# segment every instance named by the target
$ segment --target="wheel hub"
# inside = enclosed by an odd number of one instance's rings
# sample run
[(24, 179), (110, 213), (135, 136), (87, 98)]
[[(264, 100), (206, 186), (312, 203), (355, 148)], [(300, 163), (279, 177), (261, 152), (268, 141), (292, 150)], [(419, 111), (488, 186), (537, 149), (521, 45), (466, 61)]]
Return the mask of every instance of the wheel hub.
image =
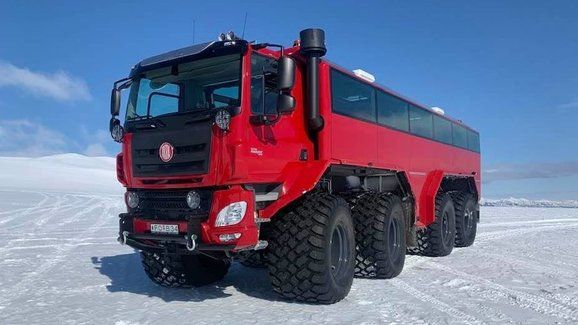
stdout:
[(346, 234), (346, 231), (343, 225), (338, 224), (333, 231), (330, 244), (331, 250), (331, 270), (334, 277), (339, 278), (345, 274), (347, 269), (347, 265), (349, 261), (350, 251), (349, 239)]

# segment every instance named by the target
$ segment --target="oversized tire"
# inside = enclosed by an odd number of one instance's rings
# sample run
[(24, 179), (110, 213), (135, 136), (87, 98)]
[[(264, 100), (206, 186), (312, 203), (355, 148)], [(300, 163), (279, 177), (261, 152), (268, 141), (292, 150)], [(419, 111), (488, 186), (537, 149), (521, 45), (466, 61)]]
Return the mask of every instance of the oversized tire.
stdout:
[(435, 221), (426, 228), (417, 233), (418, 250), (421, 255), (436, 257), (437, 256), (448, 256), (452, 251), (454, 246), (456, 229), (455, 226), (455, 210), (451, 195), (448, 193), (441, 193), (436, 197), (435, 208)]
[(356, 234), (356, 250), (357, 254), (356, 261), (355, 275), (364, 278), (392, 278), (400, 274), (404, 266), (406, 247), (404, 212), (401, 199), (392, 193), (375, 193), (371, 192), (361, 197), (352, 211)]
[(244, 251), (240, 252), (237, 256), (237, 260), (243, 265), (247, 267), (256, 268), (265, 268), (268, 266), (267, 259), (267, 254), (264, 250), (260, 250), (256, 251), (252, 250), (250, 251)]
[(231, 262), (227, 258), (220, 259), (216, 259), (203, 255), (166, 255), (148, 252), (141, 252), (141, 259), (144, 270), (147, 275), (154, 283), (167, 287), (195, 287), (210, 284), (222, 279), (228, 271)]
[(477, 229), (478, 213), (476, 207), (477, 202), (473, 194), (468, 192), (460, 192), (454, 196), (454, 201), (456, 213), (456, 228), (455, 247), (467, 247), (472, 245), (476, 237)]
[(273, 218), (269, 236), (268, 256), (270, 280), (275, 291), (287, 299), (313, 303), (331, 304), (341, 300), (349, 293), (353, 281), (355, 261), (355, 240), (354, 229), (349, 205), (342, 198), (326, 193), (318, 192), (307, 195), (289, 209)]

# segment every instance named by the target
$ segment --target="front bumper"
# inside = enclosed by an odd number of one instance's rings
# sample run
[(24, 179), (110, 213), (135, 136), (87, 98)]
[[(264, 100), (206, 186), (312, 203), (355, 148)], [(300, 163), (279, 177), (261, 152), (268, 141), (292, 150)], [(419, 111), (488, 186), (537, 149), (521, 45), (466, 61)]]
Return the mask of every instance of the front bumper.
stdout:
[[(168, 220), (156, 218), (140, 213), (124, 213), (119, 215), (119, 241), (137, 249), (148, 251), (182, 251), (186, 252), (203, 251), (237, 251), (255, 248), (263, 245), (259, 241), (259, 228), (255, 216), (255, 197), (253, 192), (237, 185), (226, 189), (213, 191), (208, 218), (203, 221), (192, 216), (184, 220)], [(239, 224), (217, 227), (214, 223), (220, 210), (232, 203), (242, 201), (247, 202), (247, 208), (244, 216)], [(178, 224), (179, 234), (169, 235), (151, 233), (151, 226), (153, 224)], [(240, 236), (231, 240), (221, 240), (220, 235), (240, 234)], [(192, 244), (195, 248), (190, 250)]]

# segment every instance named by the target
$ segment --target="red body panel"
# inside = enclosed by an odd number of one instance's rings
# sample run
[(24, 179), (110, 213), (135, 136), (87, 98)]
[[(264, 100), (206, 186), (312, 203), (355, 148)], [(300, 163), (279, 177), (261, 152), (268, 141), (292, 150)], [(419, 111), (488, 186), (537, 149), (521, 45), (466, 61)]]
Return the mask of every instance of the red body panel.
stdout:
[(478, 194), (481, 195), (480, 162), (480, 157), (478, 153), (452, 146), (373, 123), (363, 121), (338, 114), (332, 112), (331, 105), (330, 68), (335, 68), (348, 74), (352, 74), (338, 67), (332, 66), (326, 62), (322, 62), (320, 82), (321, 111), (325, 121), (325, 128), (320, 133), (319, 144), (321, 158), (342, 164), (369, 167), (406, 172), (416, 203), (417, 226), (426, 226), (433, 222), (435, 197), (442, 179), (446, 175), (461, 175), (475, 178)]

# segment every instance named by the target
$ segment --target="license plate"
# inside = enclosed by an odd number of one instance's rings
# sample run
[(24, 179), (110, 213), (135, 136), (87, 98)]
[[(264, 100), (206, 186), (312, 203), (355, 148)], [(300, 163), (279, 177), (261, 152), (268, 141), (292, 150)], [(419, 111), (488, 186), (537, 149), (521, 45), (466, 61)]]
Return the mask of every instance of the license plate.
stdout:
[(172, 224), (151, 224), (150, 228), (151, 232), (151, 233), (158, 234), (179, 234), (179, 230), (178, 225)]

